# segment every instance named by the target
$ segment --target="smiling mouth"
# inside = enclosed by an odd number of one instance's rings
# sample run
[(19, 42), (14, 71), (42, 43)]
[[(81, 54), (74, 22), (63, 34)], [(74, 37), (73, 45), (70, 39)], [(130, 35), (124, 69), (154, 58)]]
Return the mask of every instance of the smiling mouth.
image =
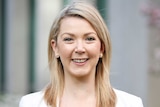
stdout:
[(73, 62), (79, 63), (83, 63), (87, 61), (89, 59), (87, 58), (83, 59), (72, 59)]

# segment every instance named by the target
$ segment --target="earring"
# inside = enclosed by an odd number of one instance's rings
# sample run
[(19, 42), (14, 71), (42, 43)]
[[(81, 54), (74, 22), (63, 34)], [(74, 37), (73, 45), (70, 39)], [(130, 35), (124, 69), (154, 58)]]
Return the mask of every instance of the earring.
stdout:
[(58, 58), (61, 56), (57, 55), (54, 57)]
[(103, 56), (102, 52), (99, 57), (102, 58)]

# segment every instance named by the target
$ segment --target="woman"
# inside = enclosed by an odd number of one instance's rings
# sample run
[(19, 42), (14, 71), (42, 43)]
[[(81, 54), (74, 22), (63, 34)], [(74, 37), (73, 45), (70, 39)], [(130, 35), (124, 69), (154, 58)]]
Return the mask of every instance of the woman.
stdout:
[(141, 99), (135, 96), (112, 88), (109, 78), (109, 74), (111, 53), (111, 43), (109, 33), (107, 28), (102, 18), (96, 9), (92, 6), (88, 4), (80, 2), (76, 2), (63, 9), (54, 22), (51, 29), (48, 44), (48, 60), (51, 73), (51, 82), (44, 91), (39, 92), (27, 95), (22, 98), (20, 102), (20, 107), (143, 107)]

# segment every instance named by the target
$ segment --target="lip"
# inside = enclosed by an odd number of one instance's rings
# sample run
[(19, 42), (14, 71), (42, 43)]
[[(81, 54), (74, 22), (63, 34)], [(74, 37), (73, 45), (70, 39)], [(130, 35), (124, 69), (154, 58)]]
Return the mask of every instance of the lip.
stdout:
[(74, 64), (81, 66), (86, 64), (86, 62), (90, 59), (88, 58), (76, 58), (72, 59), (72, 62), (74, 62)]

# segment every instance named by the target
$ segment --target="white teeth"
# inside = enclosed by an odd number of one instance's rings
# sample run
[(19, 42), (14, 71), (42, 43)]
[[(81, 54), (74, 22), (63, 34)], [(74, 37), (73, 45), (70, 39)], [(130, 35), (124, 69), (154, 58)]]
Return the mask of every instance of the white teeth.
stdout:
[(87, 59), (73, 59), (74, 62), (81, 63), (85, 62)]

